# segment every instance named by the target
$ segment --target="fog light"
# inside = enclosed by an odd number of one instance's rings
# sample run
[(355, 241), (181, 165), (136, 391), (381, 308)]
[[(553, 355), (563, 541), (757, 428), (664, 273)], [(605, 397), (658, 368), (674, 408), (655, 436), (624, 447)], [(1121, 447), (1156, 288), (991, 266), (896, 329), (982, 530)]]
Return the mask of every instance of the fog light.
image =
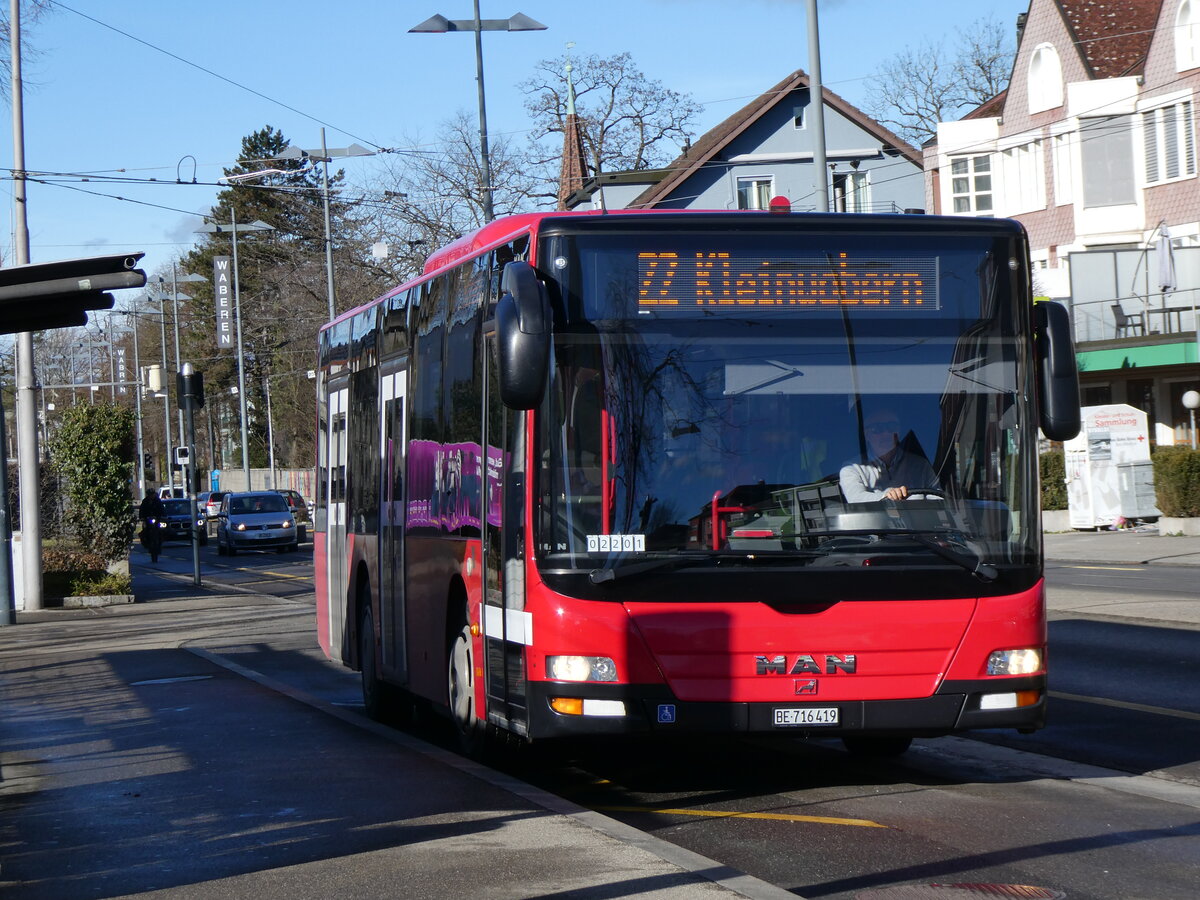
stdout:
[(1027, 675), (1039, 672), (1043, 667), (1042, 656), (1040, 650), (1033, 648), (1023, 648), (1011, 650), (993, 651), (989, 656), (986, 670), (988, 675)]
[(983, 695), (980, 699), (980, 710), (986, 710), (1012, 709), (1017, 707), (1017, 696), (1015, 692), (991, 694)]
[(986, 694), (981, 696), (979, 708), (983, 710), (996, 710), (1021, 708), (1036, 705), (1040, 698), (1040, 692), (1035, 690), (1027, 690), (1027, 691)]
[(623, 717), (627, 714), (624, 701), (614, 700), (584, 699), (576, 698), (550, 698), (549, 703), (554, 711), (564, 715), (603, 717)]
[(625, 704), (618, 700), (608, 700), (586, 699), (583, 702), (583, 714), (587, 716), (610, 717), (623, 717), (625, 713)]
[(547, 671), (549, 678), (559, 681), (582, 682), (588, 681), (599, 682), (614, 682), (618, 679), (615, 665), (610, 658), (602, 657), (570, 656), (548, 656), (547, 661)]

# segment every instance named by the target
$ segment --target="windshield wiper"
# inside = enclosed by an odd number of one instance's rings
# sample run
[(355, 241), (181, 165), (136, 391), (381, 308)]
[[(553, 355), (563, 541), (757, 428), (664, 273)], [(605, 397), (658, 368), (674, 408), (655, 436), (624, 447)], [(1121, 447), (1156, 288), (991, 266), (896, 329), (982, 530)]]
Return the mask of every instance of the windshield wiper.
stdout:
[(981, 581), (988, 583), (995, 581), (999, 574), (997, 568), (984, 560), (981, 550), (977, 544), (964, 536), (959, 545), (968, 550), (969, 554), (956, 549), (944, 538), (924, 532), (912, 531), (880, 532), (882, 538), (901, 536), (910, 538), (939, 557), (960, 567), (969, 572)]
[(633, 561), (602, 568), (593, 569), (589, 574), (589, 580), (594, 584), (600, 584), (631, 576), (646, 574), (659, 571), (665, 571), (708, 560), (710, 558), (707, 554), (702, 556), (693, 555), (677, 556)]

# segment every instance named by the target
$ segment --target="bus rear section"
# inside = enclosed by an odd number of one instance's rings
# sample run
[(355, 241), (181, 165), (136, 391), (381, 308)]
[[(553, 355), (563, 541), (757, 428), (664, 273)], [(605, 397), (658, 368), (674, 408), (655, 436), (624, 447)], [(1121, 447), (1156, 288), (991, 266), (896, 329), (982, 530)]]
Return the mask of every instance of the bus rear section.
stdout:
[[(422, 382), (422, 332), (408, 308), (409, 409), (391, 436), (408, 449), (407, 479), (381, 474), (389, 520), (361, 538), (382, 548), (367, 580), (385, 618), (403, 651), (406, 668), (384, 668), (383, 678), (450, 711), (465, 737), (500, 728), (533, 740), (574, 736), (728, 732), (825, 735), (900, 750), (910, 737), (981, 728), (1037, 729), (1045, 717), (1045, 631), (1037, 470), (1037, 431), (1059, 440), (1078, 424), (1078, 400), (1068, 333), (1058, 312), (1032, 307), (1024, 232), (1013, 222), (933, 218), (680, 213), (659, 215), (547, 216), (528, 221), (528, 252), (508, 256), (480, 238), (481, 252), (452, 254), (458, 282), (480, 285), (475, 339), (437, 338), (439, 372), (464, 372), (463, 353), (481, 360), (475, 392)], [(479, 411), (451, 416), (468, 431), (430, 430), (420, 391)], [(443, 461), (431, 497), (412, 465), (431, 454)], [(451, 291), (441, 321), (469, 318)], [(469, 511), (433, 521), (425, 512), (435, 496), (439, 510)]]

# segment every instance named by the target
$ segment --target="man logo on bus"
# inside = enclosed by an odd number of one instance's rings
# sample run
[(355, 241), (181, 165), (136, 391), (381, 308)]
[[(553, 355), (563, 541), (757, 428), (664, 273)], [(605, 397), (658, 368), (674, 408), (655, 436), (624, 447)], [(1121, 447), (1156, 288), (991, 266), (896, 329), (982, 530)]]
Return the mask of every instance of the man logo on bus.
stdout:
[(789, 668), (785, 655), (778, 655), (770, 658), (763, 656), (756, 656), (756, 675), (781, 674), (797, 675), (808, 674), (817, 675), (843, 673), (852, 674), (856, 673), (857, 659), (856, 654), (844, 654), (840, 655), (824, 654), (824, 668), (817, 663), (815, 656), (808, 654), (799, 654)]

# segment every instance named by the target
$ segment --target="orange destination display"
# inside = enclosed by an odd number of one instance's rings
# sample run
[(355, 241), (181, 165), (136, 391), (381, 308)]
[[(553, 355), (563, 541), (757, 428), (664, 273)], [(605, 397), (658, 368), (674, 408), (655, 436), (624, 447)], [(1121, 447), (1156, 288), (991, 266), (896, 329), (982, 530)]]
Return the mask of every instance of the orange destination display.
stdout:
[(686, 254), (668, 251), (638, 253), (639, 308), (662, 311), (666, 308), (787, 308), (851, 306), (914, 310), (937, 310), (937, 258), (877, 258), (853, 260), (845, 253), (827, 257), (764, 258), (717, 251), (698, 251)]

